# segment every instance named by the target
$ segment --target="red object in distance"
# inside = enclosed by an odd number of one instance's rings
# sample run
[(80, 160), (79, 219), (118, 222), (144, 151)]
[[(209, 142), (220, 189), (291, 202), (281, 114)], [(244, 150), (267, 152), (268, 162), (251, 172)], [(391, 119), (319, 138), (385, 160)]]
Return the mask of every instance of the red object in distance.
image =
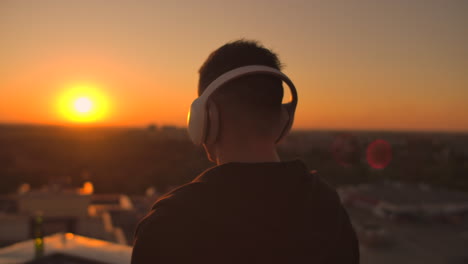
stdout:
[(379, 169), (383, 169), (388, 166), (392, 159), (392, 149), (390, 144), (386, 141), (381, 139), (374, 140), (367, 148), (366, 154), (366, 158), (368, 163), (372, 168)]

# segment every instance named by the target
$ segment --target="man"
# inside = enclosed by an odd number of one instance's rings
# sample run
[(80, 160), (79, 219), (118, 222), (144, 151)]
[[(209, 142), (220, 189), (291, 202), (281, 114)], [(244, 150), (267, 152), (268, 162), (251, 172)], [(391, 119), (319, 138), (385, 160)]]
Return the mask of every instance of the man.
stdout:
[[(310, 173), (301, 161), (281, 162), (276, 151), (276, 144), (291, 126), (297, 98), (292, 84), (286, 76), (279, 72), (281, 65), (277, 55), (255, 42), (240, 40), (222, 46), (211, 54), (201, 68), (198, 89), (199, 98), (193, 103), (190, 115), (189, 132), (195, 142), (203, 145), (210, 160), (218, 165), (207, 170), (190, 183), (180, 187), (158, 200), (149, 215), (142, 220), (137, 229), (132, 259), (133, 263), (359, 263), (359, 253), (357, 239), (346, 212), (341, 204), (336, 192), (316, 175)], [(293, 104), (282, 105), (283, 90), (282, 80), (289, 84), (293, 97)]]

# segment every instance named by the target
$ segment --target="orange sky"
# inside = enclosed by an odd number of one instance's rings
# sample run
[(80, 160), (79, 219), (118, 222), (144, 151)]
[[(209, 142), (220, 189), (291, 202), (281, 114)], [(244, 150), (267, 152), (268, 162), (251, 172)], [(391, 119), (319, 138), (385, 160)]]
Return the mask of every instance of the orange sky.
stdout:
[(103, 125), (145, 126), (150, 123), (184, 126), (189, 105), (196, 95), (197, 70), (210, 52), (226, 42), (243, 37), (260, 40), (264, 45), (278, 53), (286, 66), (284, 70), (296, 84), (300, 99), (294, 128), (309, 129), (363, 129), (468, 131), (468, 43), (467, 24), (468, 2), (452, 0), (402, 1), (287, 1), (264, 0), (260, 1), (90, 1), (0, 1), (0, 122), (52, 124), (68, 123), (56, 108), (58, 98), (74, 84), (85, 83), (93, 85), (108, 97), (110, 106), (108, 115), (96, 124)]

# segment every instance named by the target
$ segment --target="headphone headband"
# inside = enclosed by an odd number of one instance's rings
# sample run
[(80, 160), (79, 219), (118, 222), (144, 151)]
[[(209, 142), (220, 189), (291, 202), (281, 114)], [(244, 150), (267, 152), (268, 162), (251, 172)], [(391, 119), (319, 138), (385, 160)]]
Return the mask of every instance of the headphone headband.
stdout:
[(297, 102), (297, 93), (293, 83), (287, 76), (280, 71), (274, 68), (266, 66), (260, 65), (250, 65), (237, 68), (229, 71), (223, 74), (218, 77), (211, 83), (207, 87), (202, 93), (197, 100), (201, 100), (206, 102), (216, 90), (226, 83), (235, 79), (248, 75), (259, 74), (263, 74), (272, 75), (278, 77), (282, 80), (287, 83), (290, 88), (292, 98), (291, 102)]
[(192, 103), (188, 116), (188, 132), (193, 142), (197, 145), (204, 143), (206, 137), (207, 115), (207, 103), (212, 94), (226, 83), (233, 80), (244, 76), (251, 75), (263, 74), (275, 76), (279, 78), (287, 84), (291, 92), (291, 101), (284, 105), (291, 114), (291, 120), (287, 126), (283, 131), (281, 138), (289, 130), (292, 125), (292, 121), (295, 109), (298, 101), (297, 92), (293, 83), (287, 76), (277, 69), (271, 67), (260, 65), (250, 65), (237, 68), (229, 71), (221, 75), (212, 82), (208, 86), (198, 98)]

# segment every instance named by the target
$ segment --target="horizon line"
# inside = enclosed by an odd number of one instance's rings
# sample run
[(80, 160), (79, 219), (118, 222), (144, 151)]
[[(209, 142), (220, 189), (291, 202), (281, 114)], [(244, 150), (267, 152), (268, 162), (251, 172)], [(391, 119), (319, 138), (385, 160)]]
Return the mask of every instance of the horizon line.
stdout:
[[(168, 127), (173, 127), (181, 129), (187, 129), (187, 126), (183, 126), (171, 124), (165, 124), (149, 123), (145, 125), (123, 125), (91, 123), (79, 124), (61, 124), (39, 123), (17, 122), (0, 122), (0, 126), (17, 126), (40, 127), (51, 127), (74, 128), (106, 128), (113, 129), (147, 129), (149, 126), (154, 125), (159, 128)], [(293, 128), (290, 132), (306, 132), (310, 131), (323, 132), (344, 132), (346, 131), (359, 132), (402, 133), (432, 133), (439, 134), (443, 133), (448, 134), (468, 134), (468, 130), (435, 130), (401, 129), (392, 129), (370, 128), (365, 129), (361, 128), (318, 128)]]

